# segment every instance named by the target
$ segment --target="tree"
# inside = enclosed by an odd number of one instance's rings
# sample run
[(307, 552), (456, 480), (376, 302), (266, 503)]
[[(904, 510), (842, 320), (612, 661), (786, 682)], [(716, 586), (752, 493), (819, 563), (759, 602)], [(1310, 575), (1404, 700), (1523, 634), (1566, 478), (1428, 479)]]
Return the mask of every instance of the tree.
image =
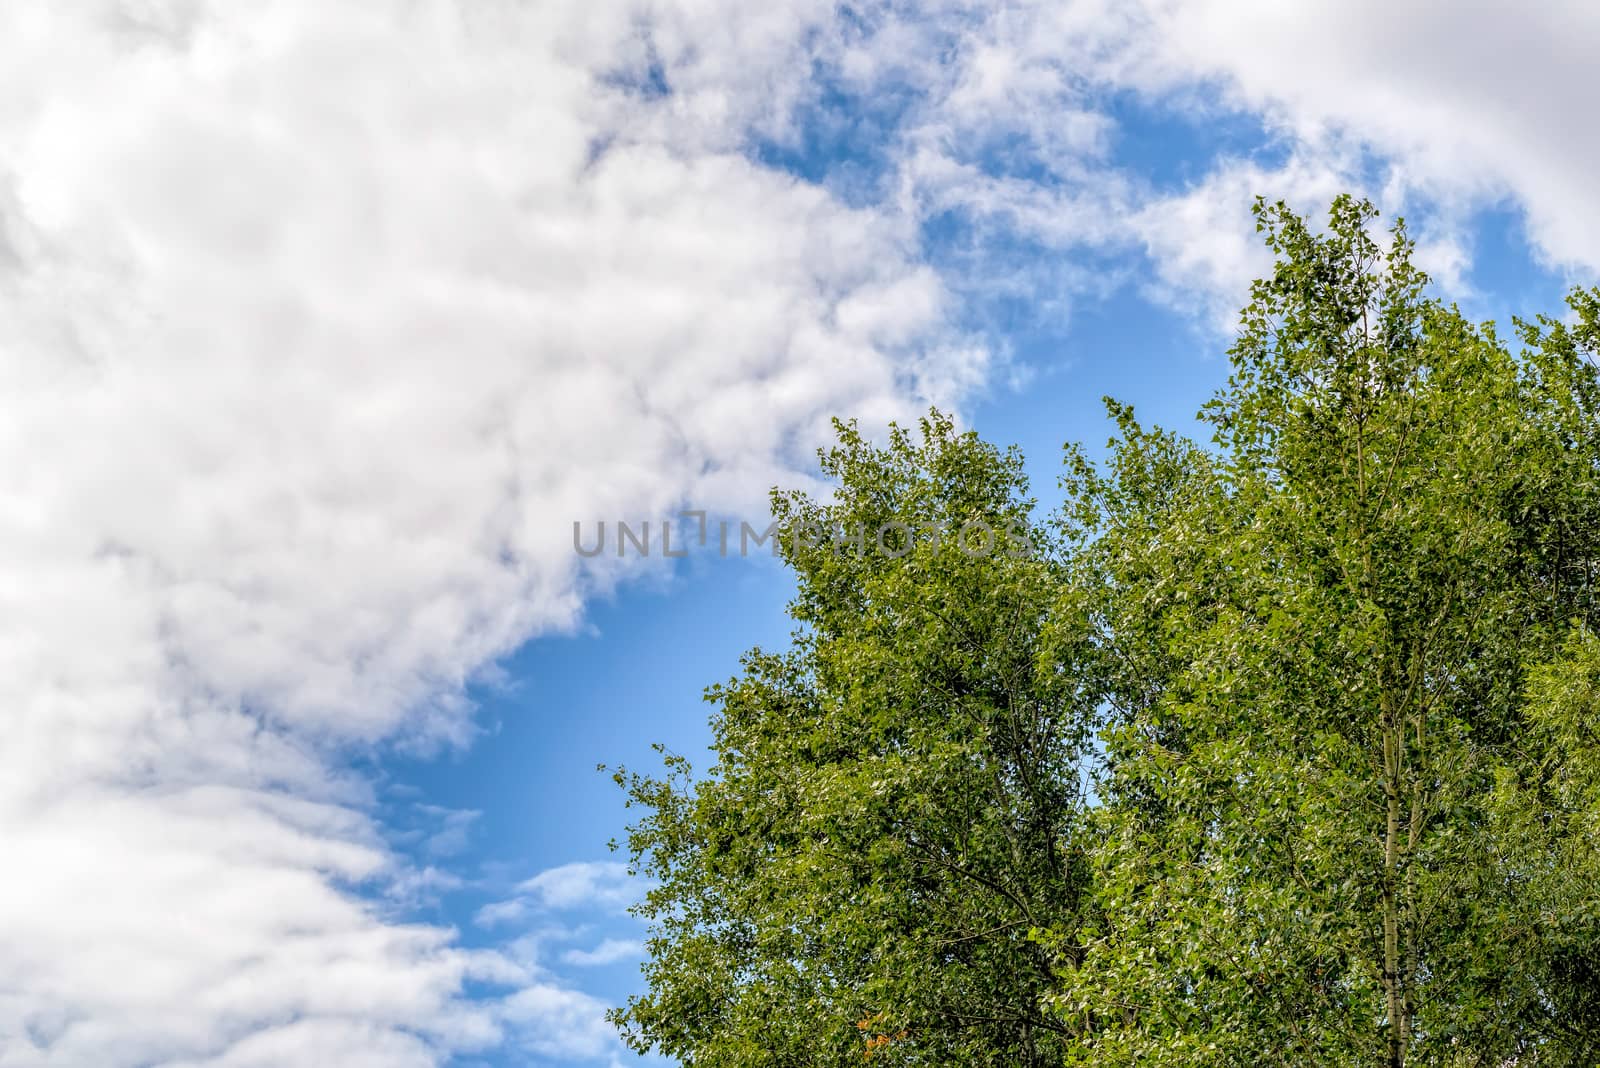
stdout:
[(1083, 1064), (1592, 1065), (1597, 1039), (1572, 1016), (1595, 1007), (1596, 912), (1574, 889), (1593, 876), (1593, 796), (1576, 724), (1594, 724), (1592, 690), (1552, 681), (1593, 670), (1591, 572), (1600, 550), (1596, 375), (1583, 356), (1599, 321), (1593, 296), (1575, 296), (1578, 330), (1547, 321), (1522, 328), (1529, 350), (1514, 357), (1495, 335), (1427, 297), (1402, 226), (1383, 248), (1370, 234), (1371, 206), (1341, 197), (1320, 236), (1283, 206), (1258, 205), (1258, 220), (1279, 262), (1246, 309), (1229, 383), (1202, 415), (1216, 428), (1213, 453), (1138, 427), (1119, 409), (1124, 432), (1105, 474), (1080, 465), (1072, 488), (1100, 596), (1103, 642), (1117, 664), (1094, 867), (1097, 914), (1088, 928), (1061, 933), (1086, 947), (1053, 1000), (1062, 1018), (1084, 1021)]
[(1045, 1011), (1042, 997), (1054, 982), (1054, 956), (1029, 936), (1034, 930), (1072, 925), (1083, 889), (1081, 756), (1097, 702), (1072, 664), (1089, 652), (1087, 618), (1059, 597), (1059, 551), (1025, 529), (1032, 507), (1018, 454), (995, 450), (936, 413), (920, 423), (920, 439), (897, 427), (881, 449), (841, 423), (838, 446), (821, 455), (823, 472), (839, 485), (830, 502), (791, 492), (774, 496), (784, 558), (797, 577), (794, 647), (782, 653), (751, 652), (741, 676), (710, 690), (717, 764), (697, 781), (682, 758), (668, 755), (668, 776), (617, 775), (644, 815), (628, 836), (636, 866), (657, 882), (638, 911), (652, 923), (647, 993), (613, 1015), (630, 1043), (702, 1066), (911, 1064), (1040, 1065), (1064, 1063), (1074, 1028)]
[(631, 1043), (699, 1065), (1289, 1065), (1555, 1067), (1600, 1064), (1600, 644), (1594, 588), (1600, 552), (1600, 291), (1573, 294), (1569, 319), (1517, 323), (1520, 351), (1430, 296), (1402, 225), (1377, 238), (1371, 205), (1340, 197), (1320, 232), (1279, 204), (1256, 208), (1276, 269), (1252, 288), (1226, 384), (1201, 414), (1214, 433), (1209, 445), (1140, 425), (1126, 406), (1109, 403), (1118, 431), (1102, 463), (1070, 447), (1057, 521), (1027, 534), (1031, 552), (962, 552), (961, 528), (1020, 529), (1033, 512), (1017, 454), (992, 448), (937, 414), (877, 447), (844, 423), (821, 468), (839, 487), (831, 500), (777, 493), (784, 557), (798, 580), (792, 648), (748, 655), (742, 675), (711, 691), (717, 764), (701, 779), (673, 755), (665, 778), (617, 773), (642, 816), (628, 836), (635, 867), (656, 882), (639, 912), (652, 923), (647, 992), (613, 1015)]

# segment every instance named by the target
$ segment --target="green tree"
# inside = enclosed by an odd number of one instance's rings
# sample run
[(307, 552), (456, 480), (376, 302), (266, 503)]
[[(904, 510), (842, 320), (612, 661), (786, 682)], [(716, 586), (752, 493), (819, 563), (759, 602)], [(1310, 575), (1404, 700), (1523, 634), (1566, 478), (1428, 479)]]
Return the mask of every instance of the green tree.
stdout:
[(788, 652), (750, 652), (741, 676), (711, 690), (717, 764), (698, 781), (675, 755), (665, 777), (617, 774), (643, 816), (627, 842), (638, 869), (657, 882), (638, 911), (652, 923), (647, 993), (613, 1015), (629, 1041), (699, 1066), (914, 1064), (1061, 1065), (1075, 1040), (1073, 1025), (1044, 1010), (1056, 960), (1030, 933), (1074, 925), (1085, 874), (1078, 829), (1084, 810), (1080, 764), (1097, 702), (1073, 664), (1090, 653), (1088, 617), (1059, 596), (1061, 549), (1025, 532), (1032, 503), (1016, 452), (999, 452), (935, 413), (913, 434), (897, 428), (883, 448), (841, 423), (838, 446), (822, 455), (822, 469), (839, 487), (830, 501), (793, 493), (774, 495), (783, 555), (798, 580), (792, 614), (800, 625)]
[(1600, 292), (1574, 293), (1567, 318), (1518, 323), (1519, 349), (1429, 296), (1402, 225), (1378, 238), (1370, 205), (1341, 197), (1320, 232), (1279, 204), (1256, 208), (1276, 269), (1252, 289), (1225, 386), (1201, 414), (1214, 433), (1206, 445), (1139, 424), (1128, 407), (1110, 404), (1118, 430), (1102, 463), (1069, 447), (1059, 521), (1028, 533), (1029, 553), (963, 551), (959, 535), (1020, 529), (1034, 511), (1017, 453), (995, 450), (937, 414), (877, 447), (846, 423), (821, 462), (835, 495), (775, 494), (783, 556), (797, 578), (792, 647), (747, 655), (742, 675), (711, 690), (716, 764), (700, 778), (673, 755), (664, 776), (617, 773), (640, 815), (626, 848), (653, 886), (638, 912), (651, 923), (646, 993), (612, 1015), (630, 1043), (697, 1065), (1316, 1065), (1558, 1068), (1600, 1064), (1600, 651), (1594, 590), (1600, 559)]
[(1593, 723), (1591, 689), (1554, 682), (1594, 670), (1591, 628), (1591, 570), (1600, 552), (1596, 376), (1585, 358), (1598, 322), (1593, 296), (1575, 296), (1576, 330), (1547, 321), (1523, 327), (1526, 351), (1513, 356), (1493, 331), (1428, 298), (1402, 226), (1382, 245), (1370, 234), (1371, 206), (1341, 197), (1321, 235), (1282, 206), (1258, 205), (1258, 221), (1279, 261), (1245, 312), (1228, 385), (1202, 415), (1216, 428), (1213, 451), (1141, 429), (1119, 408), (1123, 431), (1105, 471), (1076, 465), (1068, 518), (1090, 533), (1079, 573), (1097, 588), (1104, 646), (1116, 666), (1094, 864), (1096, 914), (1060, 940), (1082, 946), (1053, 1000), (1061, 1017), (1082, 1022), (1081, 1063), (1159, 1065), (1594, 1064), (1593, 795), (1580, 733)]

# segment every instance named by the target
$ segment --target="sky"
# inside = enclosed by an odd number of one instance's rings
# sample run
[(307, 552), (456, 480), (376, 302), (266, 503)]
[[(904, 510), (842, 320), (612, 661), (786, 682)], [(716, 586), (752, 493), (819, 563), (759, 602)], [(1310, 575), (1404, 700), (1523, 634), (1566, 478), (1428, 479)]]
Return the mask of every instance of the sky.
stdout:
[(1600, 128), (1589, 113), (1600, 8), (1572, 0), (1526, 10), (1472, 1), (1044, 0), (749, 4), (726, 0), (13, 0), (0, 7), (0, 1068), (244, 1068), (304, 1063), (383, 1067), (632, 1064), (602, 1014), (638, 988), (643, 930), (625, 912), (643, 889), (608, 848), (630, 818), (601, 764), (650, 769), (655, 742), (707, 765), (705, 687), (734, 673), (744, 649), (785, 643), (791, 580), (771, 557), (579, 555), (572, 524), (661, 521), (687, 508), (762, 526), (770, 486), (818, 489), (811, 460), (838, 415), (876, 434), (937, 404), (996, 442), (1022, 445), (1039, 494), (1049, 497), (1063, 441), (1105, 442), (1107, 393), (1180, 430), (1227, 374), (1225, 351), (1250, 280), (1268, 265), (1248, 212), (1258, 194), (1318, 215), (1343, 190), (1405, 218), (1439, 293), (1479, 319), (1561, 312), (1561, 294), (1600, 273)]

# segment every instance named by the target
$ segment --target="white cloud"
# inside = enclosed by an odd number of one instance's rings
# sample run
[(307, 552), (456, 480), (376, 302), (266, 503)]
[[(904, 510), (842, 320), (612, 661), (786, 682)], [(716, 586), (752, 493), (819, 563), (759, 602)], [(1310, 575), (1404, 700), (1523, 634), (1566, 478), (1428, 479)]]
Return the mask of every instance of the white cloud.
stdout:
[[(1364, 192), (1388, 214), (1410, 215), (1421, 260), (1452, 293), (1463, 294), (1472, 216), (1486, 207), (1510, 206), (1523, 215), (1536, 255), (1581, 280), (1600, 274), (1600, 218), (1590, 208), (1592, 176), (1600, 165), (1600, 131), (1586, 113), (1595, 48), (1600, 46), (1600, 8), (1574, 0), (1527, 9), (1496, 4), (1430, 2), (1399, 6), (1372, 0), (1281, 4), (1263, 0), (1146, 0), (1133, 4), (1079, 2), (1024, 4), (998, 20), (1011, 70), (1047, 70), (1062, 57), (1086, 95), (1134, 93), (1153, 109), (1187, 113), (1200, 125), (1240, 113), (1260, 123), (1277, 142), (1276, 163), (1223, 156), (1178, 191), (1141, 189), (1137, 174), (1111, 240), (1131, 238), (1145, 245), (1157, 273), (1157, 294), (1191, 310), (1203, 306), (1214, 317), (1233, 306), (1263, 262), (1246, 221), (1253, 195), (1285, 196), (1301, 211), (1318, 214), (1335, 191)], [(1048, 116), (1060, 92), (1055, 88), (1010, 100), (1010, 114)], [(1034, 233), (1054, 234), (1060, 225), (1046, 217), (1031, 227)]]
[(1154, 278), (1147, 288), (1153, 299), (1200, 316), (1221, 332), (1236, 326), (1238, 310), (1247, 298), (1249, 281), (1271, 270), (1271, 256), (1257, 235), (1250, 209), (1257, 195), (1288, 201), (1302, 210), (1323, 209), (1339, 192), (1360, 186), (1351, 161), (1326, 157), (1296, 157), (1277, 169), (1242, 160), (1229, 160), (1208, 174), (1204, 180), (1181, 192), (1152, 198), (1129, 216), (1128, 225), (1150, 256)]
[(577, 907), (594, 908), (618, 908), (629, 904), (639, 896), (640, 888), (637, 881), (629, 877), (626, 865), (615, 862), (574, 862), (544, 871), (522, 883), (517, 889), (539, 907), (558, 910)]
[(481, 927), (490, 928), (519, 921), (528, 916), (530, 911), (528, 902), (524, 899), (514, 898), (488, 904), (477, 910), (474, 920)]
[[(1249, 282), (1267, 262), (1248, 217), (1253, 196), (1284, 197), (1300, 211), (1319, 216), (1335, 192), (1370, 195), (1388, 217), (1407, 215), (1423, 263), (1453, 296), (1466, 296), (1473, 216), (1485, 208), (1510, 206), (1524, 217), (1535, 254), (1580, 281), (1600, 275), (1600, 217), (1590, 209), (1592, 176), (1600, 165), (1600, 131), (1586, 114), (1593, 55), (1600, 42), (1600, 9), (1572, 0), (1527, 11), (1503, 5), (1430, 2), (1399, 7), (1374, 0), (1281, 4), (1263, 0), (1028, 1), (971, 13), (941, 75), (924, 75), (922, 104), (911, 112), (898, 172), (903, 202), (928, 215), (957, 209), (977, 224), (1059, 254), (1145, 252), (1151, 263), (1147, 294), (1229, 330)], [(1130, 96), (1152, 112), (1189, 118), (1205, 156), (1184, 161), (1190, 176), (1179, 185), (1156, 182), (1117, 160), (1119, 131), (1107, 108)], [(1014, 264), (976, 258), (977, 273), (1047, 300), (1096, 291), (1094, 274), (1028, 264), (1029, 279), (1013, 280)], [(1241, 118), (1262, 127), (1272, 152), (1237, 156), (1204, 136), (1209, 125)]]
[[(615, 562), (579, 571), (569, 545), (572, 520), (661, 514), (679, 504), (751, 508), (839, 411), (881, 422), (982, 380), (984, 356), (949, 326), (943, 282), (916, 260), (912, 231), (892, 214), (846, 207), (824, 191), (754, 164), (738, 151), (752, 126), (779, 128), (807, 67), (786, 68), (827, 6), (671, 8), (643, 4), (223, 3), (103, 1), (80, 5), (7, 5), (0, 15), (0, 374), (8, 409), (0, 432), (0, 708), (0, 835), (8, 844), (0, 924), (0, 1065), (427, 1063), (505, 1038), (600, 1055), (593, 1005), (500, 957), (460, 949), (450, 931), (400, 922), (383, 905), (433, 883), (386, 848), (367, 781), (341, 768), (350, 749), (463, 741), (472, 733), (462, 687), (489, 662), (533, 634), (574, 623), (586, 592), (620, 578)], [(640, 20), (649, 17), (675, 93), (652, 105), (620, 84), (642, 70)], [(470, 978), (507, 984), (501, 1003), (463, 999)]]
[(507, 1001), (506, 1016), (513, 1025), (519, 1028), (522, 1045), (540, 1056), (595, 1060), (612, 1055), (617, 1046), (616, 1034), (603, 1017), (607, 1006), (596, 998), (570, 989), (537, 982), (521, 989)]
[[(594, 942), (596, 927), (635, 933), (640, 925), (622, 914), (623, 908), (644, 892), (639, 880), (628, 875), (626, 866), (611, 862), (574, 862), (547, 869), (515, 886), (515, 896), (483, 907), (475, 918), (481, 927), (495, 928), (518, 924), (516, 937), (507, 936), (502, 955), (522, 969), (528, 980), (500, 1006), (499, 1016), (519, 1045), (542, 1056), (568, 1059), (596, 1059), (617, 1054), (623, 1048), (603, 1016), (607, 1006), (552, 969), (552, 962), (581, 970), (644, 957), (644, 946), (638, 938), (607, 935)], [(587, 949), (573, 943), (592, 943)]]
[(1172, 82), (1212, 77), (1224, 85), (1239, 106), (1265, 113), (1304, 141), (1315, 143), (1331, 135), (1355, 138), (1383, 155), (1398, 180), (1427, 196), (1478, 201), (1508, 197), (1527, 213), (1535, 242), (1556, 262), (1600, 269), (1600, 222), (1586, 206), (1600, 154), (1600, 133), (1584, 117), (1594, 49), (1600, 41), (1600, 9), (1577, 0), (1528, 8), (1438, 0), (1401, 6), (1369, 0), (1350, 3), (1319, 2), (1288, 7), (1259, 0), (1208, 0), (1201, 3), (1151, 3), (1150, 76)]
[(639, 878), (630, 876), (626, 865), (608, 861), (586, 861), (570, 863), (547, 869), (518, 884), (512, 896), (483, 906), (474, 917), (480, 926), (491, 927), (518, 922), (543, 913), (577, 910), (595, 912), (620, 913), (640, 898), (649, 887)]
[(428, 1068), (437, 1063), (437, 1054), (427, 1042), (394, 1029), (357, 1021), (297, 1020), (278, 1027), (257, 1031), (219, 1056), (201, 1061), (180, 1062), (182, 1068), (281, 1068), (286, 1065), (333, 1064), (351, 1068)]
[(605, 965), (632, 958), (636, 959), (644, 956), (645, 946), (637, 940), (606, 938), (590, 950), (572, 949), (563, 953), (562, 960), (569, 964), (584, 967)]

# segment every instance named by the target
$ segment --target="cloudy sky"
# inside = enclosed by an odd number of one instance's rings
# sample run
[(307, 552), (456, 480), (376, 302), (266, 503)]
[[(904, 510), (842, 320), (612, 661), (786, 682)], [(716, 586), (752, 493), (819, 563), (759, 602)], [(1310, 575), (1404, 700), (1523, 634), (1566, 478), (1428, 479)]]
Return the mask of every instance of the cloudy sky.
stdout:
[(778, 0), (7, 0), (0, 21), (0, 1066), (603, 1065), (624, 1054), (599, 1014), (635, 987), (641, 932), (622, 911), (637, 893), (605, 846), (627, 818), (596, 762), (646, 763), (653, 740), (695, 757), (707, 741), (700, 688), (728, 675), (743, 647), (784, 641), (787, 578), (768, 560), (580, 558), (572, 549), (573, 521), (660, 519), (683, 507), (754, 519), (772, 483), (800, 484), (834, 414), (876, 428), (939, 403), (996, 440), (1022, 443), (1045, 490), (1063, 439), (1105, 440), (1097, 398), (1111, 392), (1178, 426), (1222, 379), (1231, 318), (1262, 259), (1247, 211), (1257, 193), (1315, 212), (1346, 189), (1407, 217), (1440, 290), (1480, 317), (1555, 310), (1562, 290), (1600, 271), (1600, 128), (1590, 112), (1600, 9), (1577, 0), (1525, 10), (1474, 1), (1046, 0), (819, 3)]

